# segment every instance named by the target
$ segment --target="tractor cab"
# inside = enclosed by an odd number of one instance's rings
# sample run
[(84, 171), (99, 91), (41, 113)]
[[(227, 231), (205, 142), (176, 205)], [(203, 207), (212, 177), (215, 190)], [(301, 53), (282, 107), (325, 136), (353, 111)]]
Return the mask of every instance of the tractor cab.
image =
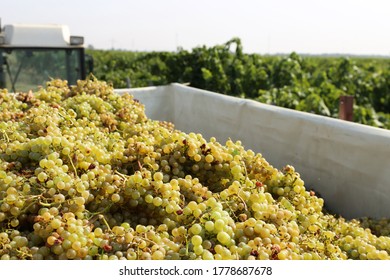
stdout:
[(37, 25), (13, 24), (0, 27), (0, 88), (5, 88), (12, 92), (35, 90), (51, 79), (60, 79), (67, 80), (70, 85), (76, 84), (77, 80), (86, 78), (88, 72), (92, 72), (93, 63), (91, 57), (85, 55), (84, 38), (80, 36), (71, 36), (68, 27), (64, 25)]

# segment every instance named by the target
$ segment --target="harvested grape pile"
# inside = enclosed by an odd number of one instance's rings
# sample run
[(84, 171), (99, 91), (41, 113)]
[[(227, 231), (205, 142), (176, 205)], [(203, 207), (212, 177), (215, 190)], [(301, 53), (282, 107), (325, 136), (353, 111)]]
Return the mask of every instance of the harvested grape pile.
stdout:
[[(291, 165), (281, 170), (274, 169), (260, 154), (245, 149), (241, 143), (229, 140), (223, 145), (214, 138), (206, 140), (200, 134), (177, 131), (172, 124), (148, 119), (144, 111), (144, 106), (127, 94), (120, 96), (115, 94), (112, 87), (92, 77), (69, 88), (66, 81), (54, 80), (38, 91), (13, 95), (4, 90), (0, 91), (0, 254), (2, 260), (19, 259), (219, 259), (389, 259), (390, 236), (375, 235), (357, 220), (348, 221), (323, 212), (323, 199), (306, 190), (302, 179)], [(387, 226), (386, 222), (375, 224), (377, 231)], [(365, 219), (366, 227), (371, 223)]]

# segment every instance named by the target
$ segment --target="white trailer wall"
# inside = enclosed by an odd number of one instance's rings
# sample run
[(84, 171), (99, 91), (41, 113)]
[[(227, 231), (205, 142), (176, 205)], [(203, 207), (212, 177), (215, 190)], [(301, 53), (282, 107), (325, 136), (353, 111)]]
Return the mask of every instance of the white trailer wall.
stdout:
[(212, 135), (220, 142), (224, 143), (229, 137), (233, 140), (241, 140), (246, 149), (251, 149), (262, 154), (274, 167), (281, 168), (288, 164), (293, 165), (301, 175), (308, 189), (314, 189), (323, 197), (328, 208), (348, 218), (368, 216), (375, 217), (390, 217), (390, 131), (339, 120), (291, 110), (228, 96), (177, 84), (167, 86), (117, 90), (118, 93), (128, 92), (132, 94), (144, 104), (149, 118), (174, 122), (176, 128), (186, 132), (199, 132), (208, 140)]

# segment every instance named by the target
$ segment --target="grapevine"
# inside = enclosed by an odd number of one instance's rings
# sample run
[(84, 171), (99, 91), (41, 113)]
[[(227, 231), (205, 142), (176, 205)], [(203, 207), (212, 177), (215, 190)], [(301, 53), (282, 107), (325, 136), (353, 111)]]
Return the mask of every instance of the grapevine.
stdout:
[[(145, 52), (88, 50), (89, 54), (94, 57), (95, 65), (94, 74), (100, 79), (112, 82), (115, 88), (136, 87), (141, 87), (153, 85), (166, 85), (170, 83), (185, 83), (194, 87), (229, 95), (251, 99), (265, 103), (335, 118), (339, 118), (339, 103), (340, 97), (345, 95), (354, 96), (353, 121), (359, 123), (387, 129), (390, 129), (390, 82), (389, 59), (385, 57), (312, 56), (300, 55), (294, 52), (286, 55), (267, 55), (243, 53), (243, 45), (239, 38), (234, 38), (225, 43), (209, 47), (203, 46), (196, 47), (191, 50), (178, 49), (177, 52)], [(132, 84), (126, 83), (130, 79)]]

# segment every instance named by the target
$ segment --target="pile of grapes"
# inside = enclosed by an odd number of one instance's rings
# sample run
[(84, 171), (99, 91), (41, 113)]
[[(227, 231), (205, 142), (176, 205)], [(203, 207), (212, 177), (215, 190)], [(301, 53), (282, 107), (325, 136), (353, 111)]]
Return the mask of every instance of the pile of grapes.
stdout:
[[(108, 84), (92, 77), (69, 87), (66, 81), (53, 80), (36, 92), (12, 94), (2, 89), (0, 93), (0, 259), (111, 259), (147, 260), (178, 259), (244, 259), (248, 260), (287, 259), (309, 260), (316, 259), (390, 259), (390, 237), (373, 233), (368, 227), (370, 222), (365, 219), (365, 228), (359, 220), (348, 220), (326, 213), (323, 209), (324, 201), (313, 192), (305, 189), (304, 182), (291, 165), (279, 170), (273, 167), (260, 154), (245, 149), (241, 143), (229, 140), (223, 145), (214, 138), (206, 140), (200, 134), (183, 132), (175, 129), (173, 124), (149, 119), (145, 114), (144, 106), (128, 94), (116, 95)], [(386, 222), (375, 224), (377, 233), (388, 226)]]

